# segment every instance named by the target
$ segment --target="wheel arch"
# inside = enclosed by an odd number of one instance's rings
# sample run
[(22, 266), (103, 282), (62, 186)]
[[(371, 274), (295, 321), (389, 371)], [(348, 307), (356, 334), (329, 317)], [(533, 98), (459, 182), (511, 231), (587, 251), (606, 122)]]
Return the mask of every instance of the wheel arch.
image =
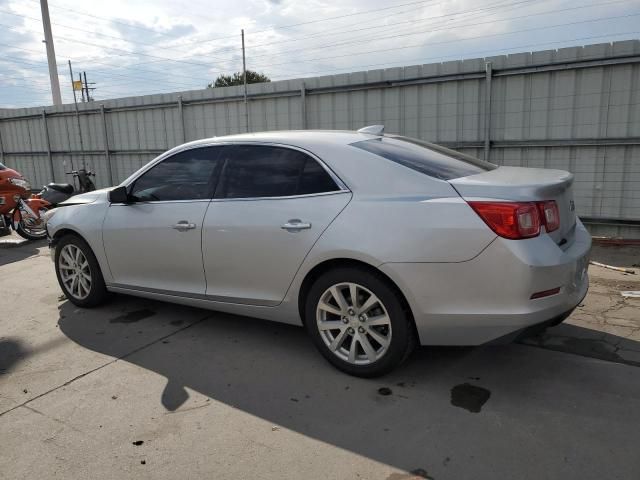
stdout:
[[(76, 230), (67, 227), (63, 227), (55, 232), (51, 239), (51, 247), (55, 247), (58, 242), (66, 235), (73, 235), (78, 237), (81, 239), (91, 247), (91, 246), (85, 237), (80, 233)], [(94, 254), (95, 256), (95, 251)]]
[(304, 313), (306, 298), (315, 280), (328, 271), (338, 268), (343, 268), (348, 267), (361, 269), (373, 274), (380, 278), (392, 288), (400, 300), (403, 308), (409, 317), (415, 332), (417, 336), (417, 331), (412, 310), (406, 297), (397, 284), (387, 275), (379, 269), (372, 265), (363, 261), (350, 258), (334, 258), (320, 262), (307, 272), (300, 286), (298, 294), (298, 312), (304, 325), (305, 317)]

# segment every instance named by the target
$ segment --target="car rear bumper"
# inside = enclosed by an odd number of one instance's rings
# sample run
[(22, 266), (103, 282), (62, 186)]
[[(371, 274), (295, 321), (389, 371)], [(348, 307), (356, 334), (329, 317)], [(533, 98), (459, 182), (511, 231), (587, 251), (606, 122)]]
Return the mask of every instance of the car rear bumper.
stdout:
[[(480, 345), (518, 332), (529, 327), (565, 317), (581, 302), (588, 290), (587, 267), (592, 238), (578, 219), (572, 245), (564, 251), (547, 235), (525, 240), (508, 240), (498, 237), (482, 252), (472, 260), (456, 263), (386, 263), (379, 268), (394, 280), (403, 291), (412, 310), (421, 344), (426, 345)], [(541, 298), (531, 299), (534, 293), (560, 288), (558, 293)]]

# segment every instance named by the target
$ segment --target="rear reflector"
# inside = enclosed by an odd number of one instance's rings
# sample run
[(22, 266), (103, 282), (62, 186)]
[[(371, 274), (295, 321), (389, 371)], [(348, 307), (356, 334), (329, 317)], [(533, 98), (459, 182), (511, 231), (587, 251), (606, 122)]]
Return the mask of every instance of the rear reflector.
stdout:
[(560, 287), (558, 287), (553, 289), (537, 292), (531, 295), (530, 299), (537, 299), (549, 296), (554, 295), (560, 292)]
[(470, 201), (469, 204), (488, 226), (497, 234), (502, 237), (510, 239), (523, 239), (537, 236), (540, 232), (540, 217), (538, 209), (535, 202), (496, 202)]

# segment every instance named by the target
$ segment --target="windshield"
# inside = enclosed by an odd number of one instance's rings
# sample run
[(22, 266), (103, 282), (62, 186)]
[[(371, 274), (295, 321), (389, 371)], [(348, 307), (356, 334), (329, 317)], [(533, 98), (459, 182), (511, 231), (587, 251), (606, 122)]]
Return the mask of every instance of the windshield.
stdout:
[(2, 170), (7, 169), (6, 165), (5, 167), (1, 162), (0, 165), (0, 170)]
[(353, 143), (351, 146), (359, 148), (429, 176), (443, 180), (448, 180), (480, 173), (497, 168), (495, 165), (456, 151), (427, 142), (411, 138), (399, 136), (386, 136)]

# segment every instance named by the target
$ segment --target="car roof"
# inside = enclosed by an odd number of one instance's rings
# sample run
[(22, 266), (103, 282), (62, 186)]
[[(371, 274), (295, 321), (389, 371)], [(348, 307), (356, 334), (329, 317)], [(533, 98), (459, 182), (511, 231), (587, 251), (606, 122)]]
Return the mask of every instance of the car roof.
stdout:
[(273, 131), (250, 133), (236, 134), (196, 140), (188, 143), (182, 146), (188, 146), (209, 145), (213, 143), (238, 142), (277, 143), (302, 147), (319, 143), (339, 145), (347, 145), (355, 142), (379, 137), (375, 135), (353, 131), (343, 130), (283, 130), (281, 131)]

